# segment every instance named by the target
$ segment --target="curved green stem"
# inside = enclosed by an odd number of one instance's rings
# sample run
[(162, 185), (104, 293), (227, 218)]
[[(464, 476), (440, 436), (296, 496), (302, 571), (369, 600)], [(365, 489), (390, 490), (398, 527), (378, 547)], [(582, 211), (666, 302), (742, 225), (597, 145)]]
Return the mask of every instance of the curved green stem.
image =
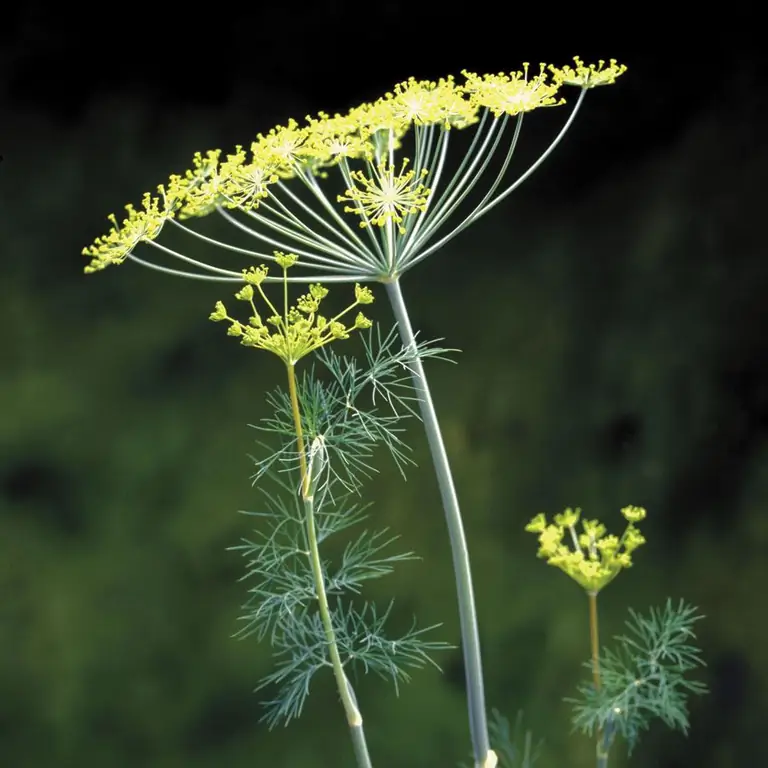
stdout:
[(300, 462), (301, 486), (301, 494), (306, 517), (306, 528), (310, 562), (312, 570), (317, 601), (331, 663), (338, 690), (346, 715), (358, 767), (363, 768), (372, 768), (363, 727), (363, 719), (357, 704), (353, 689), (344, 671), (332, 622), (325, 586), (315, 524), (313, 487), (310, 473), (308, 469), (298, 399), (294, 366), (287, 363), (289, 394), (294, 421)]
[[(469, 555), (459, 506), (448, 459), (431, 395), (421, 360), (417, 356), (411, 366), (412, 376), (441, 495), (450, 541), (456, 582), (468, 703), (470, 730), (476, 768), (492, 765), (494, 756), (490, 749), (485, 704), (484, 686), (478, 628), (471, 574)], [(398, 280), (396, 276), (391, 282), (385, 283), (403, 344), (407, 348), (416, 349), (416, 340)]]

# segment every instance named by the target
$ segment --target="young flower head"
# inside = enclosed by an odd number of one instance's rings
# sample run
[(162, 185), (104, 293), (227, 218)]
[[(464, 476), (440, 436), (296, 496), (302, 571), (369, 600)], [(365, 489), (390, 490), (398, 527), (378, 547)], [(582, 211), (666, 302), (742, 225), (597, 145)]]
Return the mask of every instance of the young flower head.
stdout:
[[(537, 515), (525, 527), (526, 531), (538, 534), (539, 540), (538, 557), (546, 559), (548, 564), (558, 567), (589, 593), (596, 594), (615, 578), (622, 569), (632, 567), (632, 552), (646, 541), (635, 524), (645, 518), (646, 512), (642, 507), (628, 506), (620, 510), (628, 524), (621, 538), (607, 534), (605, 526), (596, 520), (583, 520), (581, 533), (576, 528), (581, 516), (581, 510), (568, 508), (562, 514), (555, 515), (553, 524), (548, 524), (544, 513)], [(570, 540), (568, 544), (562, 542), (567, 533)]]
[[(355, 302), (330, 320), (317, 313), (321, 302), (329, 292), (322, 284), (310, 284), (308, 292), (299, 298), (293, 307), (287, 306), (287, 285), (286, 272), (295, 264), (298, 257), (294, 254), (275, 252), (275, 260), (283, 270), (285, 290), (285, 303), (282, 315), (274, 306), (261, 288), (269, 269), (265, 266), (244, 270), (242, 275), (245, 285), (235, 294), (235, 298), (250, 304), (251, 314), (246, 325), (229, 316), (223, 302), (218, 301), (209, 319), (216, 322), (229, 321), (228, 335), (239, 337), (243, 346), (259, 348), (273, 352), (289, 366), (293, 366), (298, 360), (334, 340), (348, 338), (352, 330), (371, 327), (372, 322), (359, 311), (352, 326), (347, 326), (339, 320), (357, 305), (373, 303), (373, 296), (370, 290), (359, 285), (355, 285)], [(264, 322), (255, 305), (254, 295), (258, 292), (271, 313)]]

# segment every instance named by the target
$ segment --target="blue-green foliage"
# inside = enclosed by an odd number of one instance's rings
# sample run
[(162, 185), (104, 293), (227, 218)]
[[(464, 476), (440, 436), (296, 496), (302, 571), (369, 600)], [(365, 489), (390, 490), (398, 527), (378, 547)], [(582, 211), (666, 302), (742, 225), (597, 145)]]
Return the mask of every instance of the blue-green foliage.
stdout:
[[(658, 719), (671, 728), (687, 734), (689, 725), (688, 695), (707, 693), (707, 686), (686, 676), (692, 670), (706, 665), (701, 656), (702, 652), (693, 642), (696, 638), (692, 626), (702, 618), (694, 607), (685, 604), (682, 600), (675, 607), (669, 599), (663, 609), (651, 608), (646, 617), (630, 609), (630, 619), (625, 623), (629, 633), (614, 637), (616, 647), (603, 649), (599, 656), (600, 690), (590, 681), (579, 685), (580, 699), (565, 699), (574, 704), (574, 727), (591, 736), (599, 731), (607, 734), (608, 746), (617, 734), (626, 741), (631, 754), (642, 731), (647, 730), (654, 719)], [(591, 671), (593, 666), (591, 661), (583, 665)]]
[[(262, 495), (261, 509), (247, 514), (258, 517), (260, 525), (253, 538), (231, 548), (247, 559), (245, 579), (258, 582), (250, 588), (239, 637), (268, 638), (274, 652), (275, 667), (257, 687), (273, 696), (265, 702), (268, 725), (285, 724), (300, 715), (309, 694), (311, 681), (319, 670), (331, 671), (326, 630), (317, 607), (317, 588), (310, 558), (308, 514), (320, 549), (322, 576), (329, 603), (335, 640), (347, 675), (360, 671), (373, 672), (398, 684), (409, 679), (409, 669), (432, 663), (431, 652), (449, 649), (450, 645), (423, 637), (436, 626), (417, 628), (416, 619), (404, 634), (393, 635), (386, 625), (394, 600), (382, 611), (362, 596), (364, 582), (388, 575), (397, 563), (416, 558), (412, 552), (391, 553), (397, 538), (385, 528), (348, 534), (365, 519), (367, 504), (358, 503), (364, 480), (375, 470), (370, 461), (378, 444), (387, 447), (402, 473), (407, 447), (399, 437), (401, 419), (413, 416), (411, 387), (402, 373), (419, 357), (441, 357), (447, 350), (421, 343), (416, 349), (396, 348), (396, 329), (383, 337), (377, 327), (364, 338), (365, 364), (327, 349), (319, 359), (327, 380), (318, 379), (314, 366), (302, 375), (297, 395), (311, 500), (302, 499), (298, 441), (289, 394), (281, 388), (269, 394), (270, 413), (257, 428), (272, 435), (279, 445), (264, 457), (255, 459), (257, 470), (253, 479)], [(325, 544), (344, 533), (347, 541), (335, 562), (327, 558)], [(262, 487), (268, 481), (277, 486), (276, 493)]]

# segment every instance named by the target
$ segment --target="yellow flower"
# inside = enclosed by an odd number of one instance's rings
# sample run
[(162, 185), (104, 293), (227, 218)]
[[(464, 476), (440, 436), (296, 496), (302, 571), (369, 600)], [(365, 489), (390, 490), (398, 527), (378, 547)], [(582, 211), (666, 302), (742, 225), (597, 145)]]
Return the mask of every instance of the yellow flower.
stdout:
[(355, 295), (356, 301), (360, 304), (371, 304), (374, 300), (373, 294), (369, 288), (356, 284), (355, 287)]
[(285, 270), (286, 270), (295, 265), (298, 260), (298, 256), (292, 253), (286, 254), (279, 251), (274, 251), (275, 262)]
[(304, 147), (307, 154), (314, 162), (313, 168), (335, 165), (343, 159), (371, 158), (372, 152), (372, 147), (366, 136), (359, 130), (359, 126), (348, 116), (336, 115), (330, 118), (327, 114), (320, 112), (317, 118), (307, 118), (308, 122), (307, 136)]
[[(401, 223), (406, 215), (425, 211), (430, 190), (418, 181), (414, 181), (415, 170), (405, 170), (408, 163), (407, 157), (402, 163), (399, 174), (386, 160), (375, 165), (373, 178), (367, 178), (362, 171), (354, 171), (349, 175), (358, 184), (337, 197), (339, 202), (351, 202), (355, 205), (345, 207), (343, 211), (357, 214), (361, 216), (360, 226), (364, 228), (370, 225), (382, 227), (390, 221), (400, 225), (399, 229), (402, 234), (406, 231)], [(427, 171), (423, 170), (419, 178), (426, 176)]]
[(526, 532), (541, 533), (546, 527), (546, 518), (544, 513), (538, 513), (525, 527)]
[(619, 65), (615, 59), (611, 59), (606, 67), (604, 60), (599, 60), (597, 65), (591, 64), (587, 67), (579, 57), (574, 57), (575, 67), (567, 66), (560, 68), (550, 65), (549, 69), (553, 75), (554, 80), (559, 84), (575, 86), (583, 88), (591, 88), (614, 83), (616, 79), (626, 71), (626, 65)]
[(528, 64), (524, 64), (524, 70), (508, 74), (488, 75), (479, 76), (474, 73), (463, 71), (466, 81), (464, 88), (470, 95), (473, 102), (479, 106), (488, 108), (497, 118), (503, 114), (512, 115), (530, 111), (539, 107), (561, 105), (565, 100), (554, 98), (560, 86), (559, 82), (548, 83), (542, 63), (540, 74), (528, 78)]
[(227, 160), (221, 164), (219, 189), (223, 199), (222, 206), (229, 208), (238, 208), (242, 210), (252, 210), (258, 207), (260, 201), (268, 197), (270, 186), (280, 180), (277, 171), (279, 164), (266, 158), (257, 152), (252, 152), (251, 162), (246, 162), (246, 154), (242, 147), (238, 145), (234, 154), (227, 156)]
[(378, 104), (387, 106), (396, 121), (401, 121), (405, 124), (425, 125), (438, 124), (447, 128), (454, 127), (465, 127), (477, 121), (477, 105), (464, 97), (463, 90), (455, 85), (452, 76), (438, 81), (418, 81), (413, 77), (396, 85), (393, 93), (388, 93)]
[(581, 512), (580, 508), (573, 509), (571, 508), (566, 508), (562, 514), (555, 515), (554, 520), (556, 525), (566, 528), (569, 528), (573, 526), (578, 522)]
[(166, 220), (173, 215), (173, 201), (166, 196), (163, 186), (159, 187), (164, 203), (162, 209), (160, 199), (147, 193), (143, 196), (141, 209), (137, 210), (131, 205), (126, 206), (127, 216), (120, 224), (113, 213), (108, 218), (113, 225), (108, 234), (95, 240), (94, 244), (83, 249), (82, 253), (92, 259), (85, 272), (90, 273), (103, 269), (109, 265), (122, 263), (140, 242), (154, 240), (159, 234)]
[[(236, 299), (249, 302), (252, 312), (247, 327), (230, 317), (221, 301), (216, 302), (214, 310), (209, 316), (212, 321), (230, 321), (228, 335), (239, 337), (243, 346), (264, 349), (278, 355), (287, 365), (294, 365), (298, 360), (333, 340), (348, 338), (352, 330), (370, 328), (372, 323), (362, 313), (358, 313), (352, 326), (347, 327), (339, 319), (357, 305), (372, 303), (373, 296), (369, 289), (356, 285), (356, 301), (330, 320), (316, 313), (328, 290), (320, 284), (310, 284), (308, 292), (297, 300), (296, 306), (291, 307), (285, 306), (282, 314), (277, 310), (264, 293), (262, 285), (268, 274), (268, 267), (262, 266), (243, 271), (243, 278), (246, 284), (234, 294)], [(283, 268), (285, 294), (287, 298), (287, 272), (298, 260), (297, 254), (274, 252), (275, 261)], [(271, 313), (266, 322), (276, 329), (272, 332), (264, 325), (253, 301), (257, 292), (267, 305)]]
[(209, 319), (215, 322), (221, 321), (227, 319), (227, 315), (226, 310), (224, 305), (222, 301), (217, 301), (214, 310), (209, 317)]
[(621, 513), (629, 523), (641, 522), (646, 516), (646, 511), (644, 508), (630, 505), (622, 508)]
[(291, 118), (286, 126), (278, 126), (272, 129), (265, 135), (259, 134), (251, 147), (254, 157), (270, 166), (277, 177), (284, 179), (292, 178), (303, 165), (312, 151), (305, 144), (309, 133), (307, 127), (301, 127)]
[[(621, 570), (632, 566), (631, 553), (646, 541), (631, 521), (620, 539), (613, 535), (606, 535), (606, 527), (597, 520), (582, 520), (583, 533), (577, 539), (574, 528), (580, 513), (579, 509), (568, 508), (555, 517), (555, 523), (547, 525), (545, 514), (539, 514), (527, 524), (524, 530), (538, 534), (539, 542), (538, 557), (546, 558), (548, 564), (560, 569), (587, 591), (596, 594), (615, 578)], [(563, 542), (566, 528), (570, 530), (574, 541), (574, 550), (570, 550)], [(621, 511), (637, 518), (640, 509), (644, 518), (645, 511), (636, 507), (628, 507)]]
[(268, 273), (268, 268), (264, 265), (257, 267), (251, 267), (246, 270), (242, 270), (243, 280), (250, 285), (258, 287), (263, 283)]
[(222, 150), (208, 150), (204, 155), (198, 151), (193, 158), (193, 169), (186, 171), (185, 177), (173, 176), (170, 181), (183, 193), (183, 204), (179, 213), (179, 219), (204, 216), (214, 210), (218, 204), (225, 200), (221, 186), (222, 178), (219, 172), (219, 158)]

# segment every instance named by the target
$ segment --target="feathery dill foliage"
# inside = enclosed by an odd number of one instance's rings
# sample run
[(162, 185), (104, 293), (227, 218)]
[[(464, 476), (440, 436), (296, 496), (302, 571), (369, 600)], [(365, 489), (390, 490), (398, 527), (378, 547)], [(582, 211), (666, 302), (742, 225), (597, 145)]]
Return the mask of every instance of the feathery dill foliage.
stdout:
[[(669, 727), (687, 733), (689, 725), (687, 699), (689, 694), (701, 695), (708, 691), (703, 683), (687, 679), (686, 674), (696, 668), (705, 665), (699, 648), (693, 643), (695, 636), (692, 626), (704, 616), (697, 614), (697, 609), (681, 601), (675, 608), (669, 599), (663, 609), (652, 608), (645, 617), (629, 608), (631, 618), (626, 623), (629, 633), (614, 638), (618, 645), (616, 650), (604, 649), (599, 658), (601, 686), (599, 690), (590, 682), (581, 684), (578, 689), (582, 699), (565, 699), (575, 704), (574, 727), (591, 736), (595, 730), (603, 731), (603, 738), (612, 741), (616, 733), (627, 741), (630, 755), (641, 731), (648, 729), (651, 720), (659, 718)], [(591, 670), (594, 664), (590, 661), (584, 665)]]
[[(451, 647), (443, 642), (427, 640), (424, 635), (438, 625), (419, 629), (415, 623), (404, 633), (392, 638), (385, 627), (393, 606), (392, 601), (382, 610), (362, 597), (364, 582), (387, 575), (397, 563), (417, 558), (413, 552), (397, 552), (392, 548), (398, 538), (385, 529), (352, 533), (347, 530), (364, 522), (369, 504), (358, 501), (363, 480), (375, 471), (369, 460), (378, 444), (389, 450), (402, 474), (406, 464), (413, 462), (400, 435), (399, 420), (417, 415), (410, 403), (415, 399), (408, 379), (411, 365), (417, 357), (443, 357), (449, 350), (424, 344), (395, 350), (396, 328), (385, 336), (371, 328), (364, 340), (365, 364), (325, 349), (315, 355), (317, 363), (298, 380), (297, 392), (308, 457), (315, 536), (320, 548), (331, 538), (349, 532), (345, 546), (332, 545), (336, 559), (322, 558), (322, 573), (329, 604), (336, 644), (345, 668), (371, 672), (398, 684), (410, 680), (409, 670), (433, 663), (429, 653)], [(240, 551), (247, 562), (243, 580), (256, 581), (245, 604), (238, 637), (256, 636), (260, 640), (268, 639), (274, 650), (276, 669), (261, 680), (257, 690), (269, 689), (264, 718), (271, 727), (299, 716), (309, 693), (311, 680), (318, 671), (331, 667), (326, 630), (317, 606), (316, 582), (310, 559), (306, 507), (299, 491), (301, 483), (300, 460), (289, 392), (278, 389), (267, 396), (274, 413), (254, 427), (277, 438), (277, 447), (258, 441), (269, 453), (254, 460), (257, 468), (253, 478), (262, 496), (261, 510), (244, 512), (260, 520), (253, 537), (230, 549)], [(276, 489), (265, 488), (268, 480)]]
[[(429, 357), (452, 362), (445, 354), (458, 350), (435, 347), (431, 341), (417, 342), (415, 349), (399, 346), (397, 328), (393, 327), (386, 335), (376, 326), (363, 335), (364, 364), (352, 357), (340, 356), (326, 346), (317, 352), (314, 365), (298, 379), (297, 386), (303, 433), (308, 442), (317, 440), (329, 459), (326, 466), (327, 477), (346, 490), (359, 492), (363, 482), (378, 470), (370, 463), (376, 444), (383, 443), (405, 479), (405, 467), (414, 463), (408, 454), (409, 448), (400, 436), (406, 429), (400, 424), (404, 418), (419, 417), (411, 404), (417, 401), (412, 383), (412, 366), (415, 360)], [(272, 413), (253, 428), (280, 436), (281, 446), (260, 458), (252, 457), (257, 467), (254, 483), (278, 463), (284, 471), (299, 467), (290, 395), (279, 387), (266, 395)], [(382, 411), (380, 405), (388, 405), (388, 410)], [(271, 448), (260, 440), (262, 447)]]

